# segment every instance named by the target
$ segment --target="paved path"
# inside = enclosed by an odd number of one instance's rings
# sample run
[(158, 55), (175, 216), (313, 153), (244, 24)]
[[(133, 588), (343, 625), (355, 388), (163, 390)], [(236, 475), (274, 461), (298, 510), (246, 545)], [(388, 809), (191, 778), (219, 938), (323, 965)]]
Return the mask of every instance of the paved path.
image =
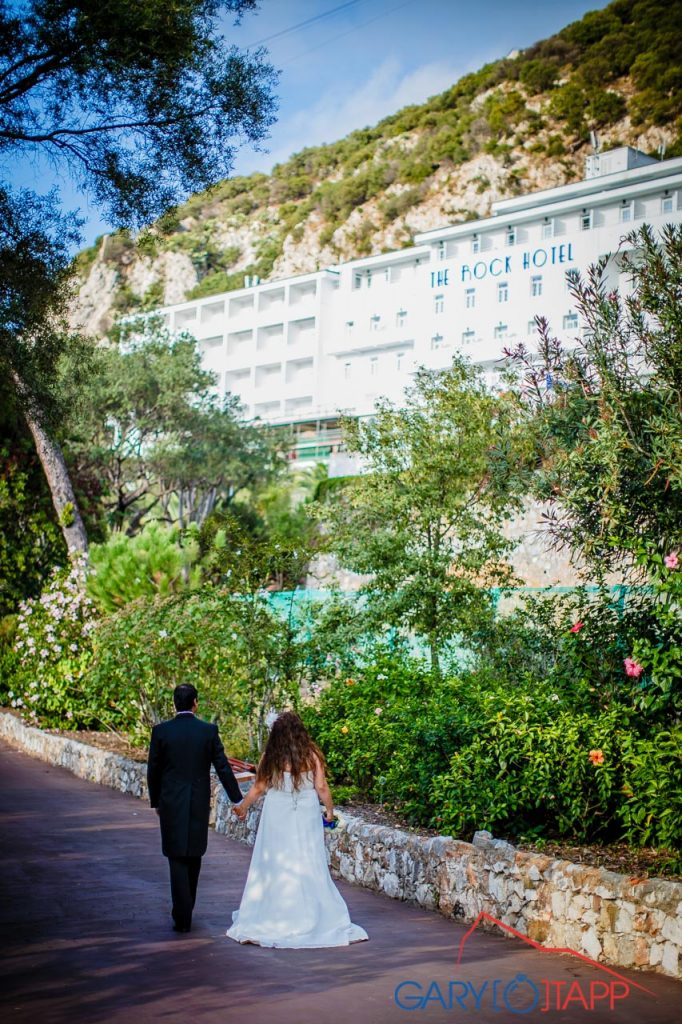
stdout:
[[(466, 929), (459, 924), (354, 886), (340, 885), (353, 919), (367, 928), (372, 941), (337, 950), (289, 951), (240, 946), (224, 938), (230, 912), (238, 904), (250, 856), (250, 848), (211, 832), (201, 877), (194, 931), (187, 937), (170, 932), (167, 866), (161, 855), (156, 814), (135, 798), (92, 784), (0, 745), (0, 856), (2, 864), (0, 918), (0, 1006), (3, 1022), (98, 1024), (378, 1024), (398, 1021), (555, 1022), (600, 1022), (672, 1024), (682, 1019), (682, 984), (659, 975), (621, 972), (651, 992), (634, 988), (610, 1010), (603, 999), (592, 1013), (585, 1010), (576, 991), (602, 993), (611, 976), (571, 956), (535, 951), (522, 942), (476, 931), (467, 941), (461, 966), (455, 964), (456, 949)], [(573, 992), (566, 1011), (514, 1013), (492, 1009), (492, 983), (499, 978), (497, 995), (519, 973), (563, 983), (551, 989), (564, 1001)], [(432, 995), (425, 1008), (408, 1013), (394, 1002), (395, 986), (408, 979), (420, 984), (402, 988), (405, 1002), (416, 993)], [(461, 982), (452, 991), (466, 1001), (447, 1010), (449, 980)], [(467, 981), (479, 989), (488, 980), (476, 1012)]]

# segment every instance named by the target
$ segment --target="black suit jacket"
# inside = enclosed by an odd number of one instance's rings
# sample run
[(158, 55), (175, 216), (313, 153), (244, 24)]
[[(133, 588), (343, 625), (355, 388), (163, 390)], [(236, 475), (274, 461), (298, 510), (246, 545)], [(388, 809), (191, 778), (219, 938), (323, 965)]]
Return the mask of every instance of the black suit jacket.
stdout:
[(225, 754), (219, 735), (217, 725), (205, 722), (191, 714), (179, 714), (174, 718), (155, 726), (152, 731), (149, 753), (147, 779), (151, 806), (159, 809), (163, 854), (168, 857), (201, 856), (206, 852), (210, 807), (210, 766), (214, 766), (217, 774), (232, 802), (241, 802), (242, 794)]

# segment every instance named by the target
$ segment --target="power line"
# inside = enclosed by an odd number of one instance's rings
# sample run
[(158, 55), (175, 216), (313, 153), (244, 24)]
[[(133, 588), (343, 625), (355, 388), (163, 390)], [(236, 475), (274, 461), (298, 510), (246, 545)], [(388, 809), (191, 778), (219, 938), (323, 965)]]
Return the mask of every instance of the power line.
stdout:
[(404, 1), (385, 11), (380, 13), (369, 19), (314, 46), (283, 63), (281, 67), (286, 67), (315, 51), (328, 45), (346, 36), (356, 32), (370, 24), (395, 12), (413, 3), (415, 0), (402, 0)]
[(269, 36), (250, 44), (250, 47), (259, 46), (281, 37), (313, 23), (326, 18), (340, 11), (356, 5), (361, 0), (346, 0), (348, 1), (330, 10), (309, 18), (288, 28), (282, 30)]

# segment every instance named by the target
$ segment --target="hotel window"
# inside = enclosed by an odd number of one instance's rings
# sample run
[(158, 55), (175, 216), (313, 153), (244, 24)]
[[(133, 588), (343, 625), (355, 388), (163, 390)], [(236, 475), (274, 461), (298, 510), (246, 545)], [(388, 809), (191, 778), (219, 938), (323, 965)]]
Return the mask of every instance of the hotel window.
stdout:
[(542, 275), (535, 275), (531, 277), (531, 297), (538, 297), (542, 295), (543, 285)]
[(634, 203), (631, 201), (624, 201), (620, 208), (620, 223), (626, 223), (632, 221), (634, 212)]
[(351, 362), (344, 362), (344, 379), (349, 379), (351, 375)]
[(386, 267), (385, 269), (384, 267), (384, 279), (386, 283), (390, 283), (391, 281), (391, 269), (390, 267)]
[(354, 273), (353, 284), (354, 289), (360, 289), (362, 286), (362, 275), (359, 273)]
[(441, 294), (439, 294), (434, 297), (434, 311), (437, 315), (444, 312), (444, 296)]
[(472, 329), (468, 329), (462, 333), (461, 338), (462, 344), (465, 345), (471, 344), (475, 338), (475, 333)]
[(437, 350), (441, 348), (443, 343), (443, 337), (441, 334), (437, 334), (431, 338), (431, 350)]
[(370, 358), (370, 375), (375, 376), (378, 371), (378, 357), (375, 356)]
[(533, 336), (537, 333), (537, 325), (535, 319), (528, 321), (527, 327), (527, 331), (528, 335)]
[(471, 242), (471, 250), (473, 254), (478, 254), (481, 250), (481, 241), (478, 235), (474, 235)]
[(507, 246), (512, 246), (516, 244), (516, 228), (511, 226), (507, 228), (505, 240)]
[(585, 231), (591, 229), (593, 225), (593, 215), (592, 210), (583, 209), (580, 220), (580, 224), (581, 230)]
[(404, 357), (404, 353), (399, 351), (396, 355), (396, 370), (400, 371), (402, 369), (402, 365)]
[(396, 314), (396, 327), (401, 328), (405, 326), (407, 315), (407, 311), (400, 309)]
[(465, 290), (465, 305), (467, 309), (475, 308), (475, 298), (476, 300), (475, 288), (469, 288)]
[(508, 330), (508, 326), (500, 322), (494, 329), (494, 339), (500, 341), (498, 340), (503, 340), (506, 338)]
[(669, 214), (674, 212), (674, 203), (673, 196), (664, 195), (661, 200), (661, 214)]
[(437, 249), (437, 256), (440, 261), (447, 259), (447, 241), (439, 241)]
[(366, 277), (367, 287), (370, 288), (372, 283), (372, 271), (368, 270), (366, 273)]
[(541, 226), (541, 237), (543, 240), (550, 239), (554, 237), (554, 227), (555, 227), (553, 218), (545, 218), (545, 219)]
[(563, 330), (573, 330), (577, 329), (578, 325), (578, 316), (576, 312), (572, 312), (563, 316)]
[(509, 298), (509, 289), (508, 282), (500, 282), (497, 286), (497, 298), (499, 303), (506, 303)]
[(345, 331), (347, 335), (352, 334), (354, 329), (355, 324), (354, 321), (350, 320), (345, 322)]
[(370, 317), (370, 330), (375, 331), (379, 329), (381, 319), (380, 315), (375, 314)]

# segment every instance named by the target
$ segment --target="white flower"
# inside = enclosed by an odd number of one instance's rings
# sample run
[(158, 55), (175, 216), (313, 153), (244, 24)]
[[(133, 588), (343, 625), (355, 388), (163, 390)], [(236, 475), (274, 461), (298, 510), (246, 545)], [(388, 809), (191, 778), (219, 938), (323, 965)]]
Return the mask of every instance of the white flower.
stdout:
[(49, 656), (49, 652), (46, 648), (42, 648), (39, 653), (40, 653), (40, 657), (44, 659), (48, 657)]
[(69, 647), (72, 652), (77, 652), (79, 646), (75, 643), (70, 643)]
[(265, 724), (268, 729), (272, 729), (273, 725), (277, 720), (279, 716), (279, 712), (272, 710), (265, 716)]
[(378, 679), (376, 680), (383, 680), (387, 679), (387, 676), (383, 673), (379, 673), (376, 678)]
[(158, 631), (158, 636), (161, 638), (167, 638), (169, 634), (167, 630), (163, 629)]
[(380, 707), (376, 707), (374, 711), (375, 715), (380, 716), (382, 715), (383, 711), (384, 710)]
[(34, 680), (30, 682), (29, 686), (33, 689), (37, 688), (38, 684), (37, 681)]
[(73, 717), (73, 712), (70, 710), (69, 709), (66, 713), (67, 720), (68, 719), (72, 719)]
[(551, 699), (554, 701), (559, 701), (560, 699), (559, 695), (555, 693), (552, 693), (551, 695)]

